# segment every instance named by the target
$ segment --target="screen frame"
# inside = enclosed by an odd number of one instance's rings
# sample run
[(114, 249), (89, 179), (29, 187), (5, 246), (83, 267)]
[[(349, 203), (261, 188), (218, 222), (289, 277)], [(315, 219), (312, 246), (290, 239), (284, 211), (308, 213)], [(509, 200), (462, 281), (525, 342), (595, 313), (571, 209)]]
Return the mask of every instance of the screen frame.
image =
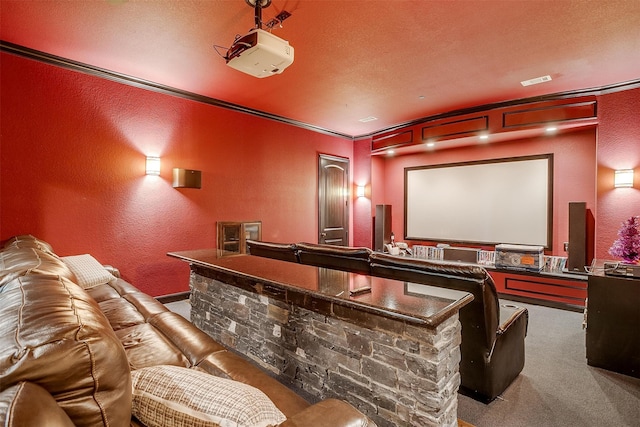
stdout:
[[(503, 243), (534, 245), (541, 245), (547, 250), (551, 250), (553, 242), (553, 162), (554, 154), (544, 154), (513, 157), (474, 161), (406, 167), (404, 171), (404, 222), (405, 240), (411, 240), (467, 244), (476, 245), (495, 245)], [(543, 237), (541, 232), (539, 237), (540, 241), (533, 242), (511, 241), (504, 239), (506, 241), (496, 241), (490, 238), (486, 239), (449, 238), (426, 234), (422, 235), (417, 233), (412, 236), (409, 232), (410, 224), (408, 224), (410, 214), (409, 209), (414, 206), (409, 199), (409, 179), (416, 179), (412, 172), (433, 169), (445, 170), (451, 168), (479, 167), (489, 171), (492, 165), (519, 162), (546, 160), (546, 194), (540, 197), (537, 203), (542, 203), (543, 196), (546, 207), (546, 229)], [(466, 188), (461, 193), (452, 197), (463, 197), (474, 188)], [(518, 176), (519, 179), (526, 179), (527, 177)], [(513, 226), (519, 225), (515, 220)], [(542, 210), (542, 205), (537, 209)], [(412, 210), (411, 215), (416, 215)]]

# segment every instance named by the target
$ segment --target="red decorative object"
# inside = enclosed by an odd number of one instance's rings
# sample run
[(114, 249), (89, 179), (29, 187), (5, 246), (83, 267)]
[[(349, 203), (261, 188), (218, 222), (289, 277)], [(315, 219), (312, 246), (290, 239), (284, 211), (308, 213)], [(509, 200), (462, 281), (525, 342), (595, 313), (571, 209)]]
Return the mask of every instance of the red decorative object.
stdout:
[(619, 238), (615, 240), (609, 251), (611, 255), (622, 258), (626, 263), (636, 263), (640, 258), (640, 216), (634, 216), (623, 222), (622, 226), (618, 233)]

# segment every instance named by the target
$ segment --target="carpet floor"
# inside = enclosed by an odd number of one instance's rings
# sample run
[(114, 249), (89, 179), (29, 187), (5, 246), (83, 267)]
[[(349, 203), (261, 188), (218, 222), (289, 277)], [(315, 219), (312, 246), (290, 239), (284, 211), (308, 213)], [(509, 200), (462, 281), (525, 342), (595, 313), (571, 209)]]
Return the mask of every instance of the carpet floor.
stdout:
[[(529, 311), (529, 326), (525, 346), (525, 365), (521, 374), (502, 395), (488, 405), (478, 402), (466, 396), (459, 395), (458, 417), (478, 427), (495, 427), (499, 426), (518, 427), (533, 426), (538, 427), (575, 426), (586, 427), (619, 426), (640, 427), (640, 379), (588, 366), (586, 359), (585, 332), (582, 326), (583, 314), (570, 311), (514, 302), (514, 304), (527, 307)], [(621, 325), (621, 327), (640, 327), (640, 325)]]

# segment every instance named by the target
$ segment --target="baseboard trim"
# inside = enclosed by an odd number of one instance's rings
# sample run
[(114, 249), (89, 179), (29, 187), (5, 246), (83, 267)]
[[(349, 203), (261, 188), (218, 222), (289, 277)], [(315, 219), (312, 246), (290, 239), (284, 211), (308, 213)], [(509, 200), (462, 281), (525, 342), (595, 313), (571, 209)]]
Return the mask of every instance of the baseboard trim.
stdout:
[(184, 292), (164, 295), (156, 297), (157, 300), (163, 304), (180, 301), (184, 300), (189, 299), (190, 294), (189, 290)]

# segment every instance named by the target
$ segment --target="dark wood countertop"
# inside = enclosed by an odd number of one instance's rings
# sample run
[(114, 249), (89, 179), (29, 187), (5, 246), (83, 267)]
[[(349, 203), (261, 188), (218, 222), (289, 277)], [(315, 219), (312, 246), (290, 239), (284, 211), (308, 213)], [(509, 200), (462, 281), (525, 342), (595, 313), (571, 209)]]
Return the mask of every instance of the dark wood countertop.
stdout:
[[(332, 313), (357, 310), (411, 323), (432, 326), (436, 326), (470, 302), (474, 297), (469, 293), (421, 284), (416, 284), (278, 260), (248, 255), (226, 256), (222, 257), (215, 248), (198, 250), (171, 252), (166, 255), (188, 262), (194, 272), (226, 282), (231, 279), (232, 284), (269, 296), (273, 296), (292, 304), (308, 307), (319, 307)], [(370, 286), (370, 291), (351, 295), (352, 290)]]

